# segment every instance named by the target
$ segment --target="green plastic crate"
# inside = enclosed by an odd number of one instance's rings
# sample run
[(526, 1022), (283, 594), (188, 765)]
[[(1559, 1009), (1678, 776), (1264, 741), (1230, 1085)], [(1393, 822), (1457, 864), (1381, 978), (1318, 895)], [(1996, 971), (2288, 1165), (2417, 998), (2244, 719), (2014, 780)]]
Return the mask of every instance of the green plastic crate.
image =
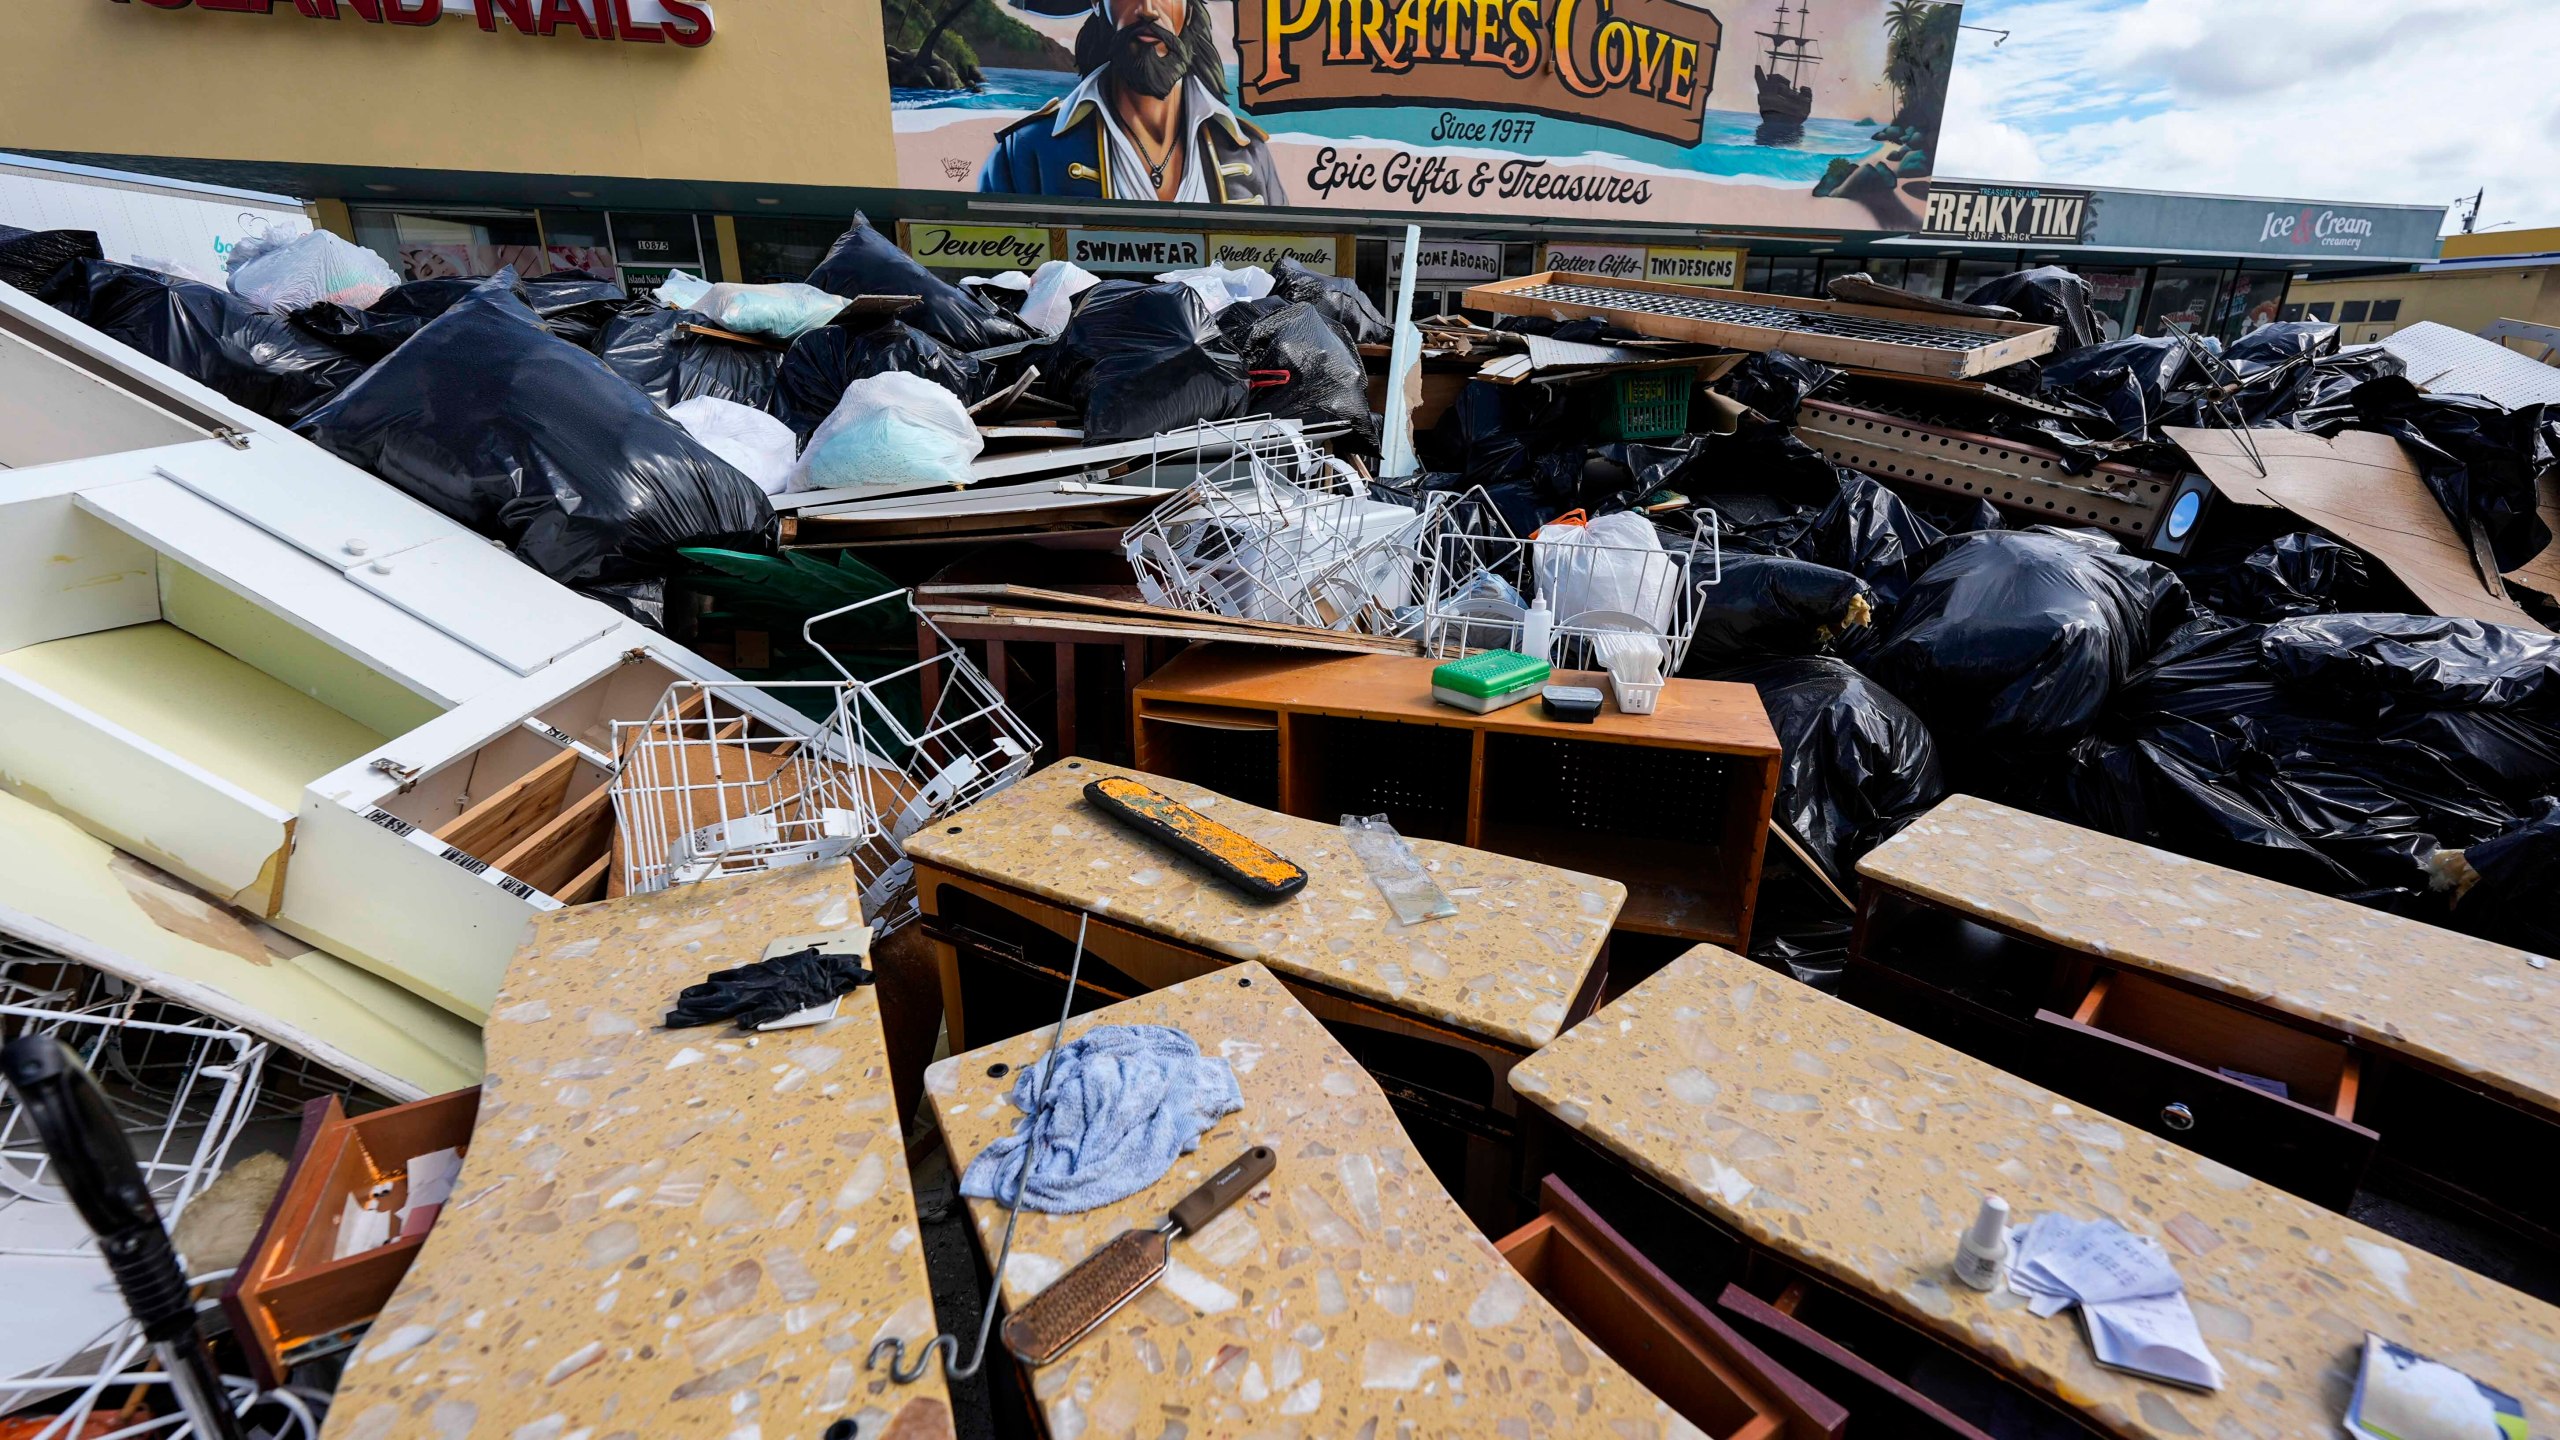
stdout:
[(1603, 439), (1639, 442), (1684, 434), (1696, 372), (1688, 367), (1624, 372), (1611, 378), (1608, 388), (1599, 392), (1598, 426)]

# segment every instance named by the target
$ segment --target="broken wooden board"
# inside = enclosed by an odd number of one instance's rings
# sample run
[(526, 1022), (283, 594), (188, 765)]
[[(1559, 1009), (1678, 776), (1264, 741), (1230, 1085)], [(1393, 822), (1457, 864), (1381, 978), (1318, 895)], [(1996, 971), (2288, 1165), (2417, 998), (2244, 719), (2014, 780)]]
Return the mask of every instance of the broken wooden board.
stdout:
[[(2277, 507), (2379, 561), (2432, 612), (2550, 632), (2483, 578), (2474, 557), (2396, 438), (2371, 431), (2346, 430), (2327, 438), (2284, 429), (2262, 428), (2242, 432), (2171, 427), (2163, 435), (2181, 447), (2230, 503)], [(2244, 445), (2243, 436), (2266, 466), (2263, 476)]]
[(2051, 351), (2057, 340), (2056, 327), (1961, 315), (1932, 315), (1923, 322), (1907, 310), (1635, 280), (1612, 280), (1547, 272), (1470, 288), (1462, 302), (1474, 309), (1555, 319), (1597, 318), (1646, 336), (1748, 351), (1779, 351), (1827, 363), (1861, 365), (1892, 372), (1961, 377), (1986, 373)]
[(863, 1364), (879, 1337), (920, 1345), (937, 1330), (874, 987), (851, 991), (832, 1022), (762, 1035), (660, 1028), (657, 1013), (706, 973), (757, 961), (771, 942), (859, 926), (852, 867), (812, 864), (542, 914), (507, 970), (488, 1023), (489, 1077), (460, 1180), (418, 1257), (343, 1372), (330, 1433), (369, 1440), (624, 1433), (650, 1437), (763, 1435), (813, 1440), (843, 1418), (862, 1436), (925, 1440), (954, 1433), (941, 1367), (902, 1387)]
[(2560, 474), (2545, 475), (2540, 484), (2538, 512), (2555, 537), (2554, 542), (2522, 566), (2506, 573), (2506, 578), (2516, 584), (2560, 602)]

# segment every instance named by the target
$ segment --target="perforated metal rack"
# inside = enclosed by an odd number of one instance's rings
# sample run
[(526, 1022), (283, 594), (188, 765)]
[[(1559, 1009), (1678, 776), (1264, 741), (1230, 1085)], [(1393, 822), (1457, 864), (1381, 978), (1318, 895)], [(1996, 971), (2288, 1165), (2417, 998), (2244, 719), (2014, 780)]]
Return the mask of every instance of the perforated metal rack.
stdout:
[(1954, 351), (1979, 349), (2005, 338), (2000, 335), (1925, 323), (1827, 311), (1790, 309), (1712, 297), (1707, 294), (1677, 295), (1566, 283), (1527, 286), (1511, 293), (1530, 299), (1656, 315), (1709, 323), (1746, 326), (1856, 341)]

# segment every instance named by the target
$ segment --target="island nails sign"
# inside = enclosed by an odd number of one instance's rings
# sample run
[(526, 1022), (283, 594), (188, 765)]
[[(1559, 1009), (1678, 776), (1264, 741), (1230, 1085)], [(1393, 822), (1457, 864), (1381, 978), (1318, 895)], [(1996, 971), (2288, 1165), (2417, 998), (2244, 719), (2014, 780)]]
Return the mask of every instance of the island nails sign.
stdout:
[(110, 0), (117, 4), (138, 3), (152, 9), (206, 11), (269, 15), (281, 10), (309, 19), (416, 27), (435, 24), (448, 17), (476, 24), (483, 31), (496, 31), (502, 21), (519, 34), (545, 36), (566, 34), (592, 40), (702, 47), (715, 37), (712, 5), (694, 0)]
[[(1189, 113), (1172, 156), (1116, 153), (1159, 122), (1138, 123), (1144, 65), (1164, 55), (1142, 40), (1121, 44), (1110, 17), (1138, 19), (1129, 0), (1095, 7), (975, 1), (1017, 31), (998, 61), (977, 41), (982, 69), (973, 88), (949, 55), (886, 57), (900, 183), (907, 188), (1196, 205), (1317, 207), (1371, 213), (1911, 230), (1921, 225), (1961, 8), (1924, 0), (1828, 0), (1811, 11), (1775, 0), (1160, 0), (1147, 11), (1174, 31), (1188, 109), (1215, 103), (1234, 120)], [(945, 8), (928, 0), (882, 0), (885, 32), (902, 47), (938, 31)]]

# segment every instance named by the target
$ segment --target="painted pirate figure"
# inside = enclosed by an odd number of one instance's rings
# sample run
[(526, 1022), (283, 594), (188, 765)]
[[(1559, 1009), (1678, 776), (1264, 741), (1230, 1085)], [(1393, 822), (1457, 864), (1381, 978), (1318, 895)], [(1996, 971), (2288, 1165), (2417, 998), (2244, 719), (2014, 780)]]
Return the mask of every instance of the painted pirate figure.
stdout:
[(978, 179), (981, 192), (1279, 206), (1287, 201), (1262, 130), (1231, 110), (1225, 99), (1224, 64), (1204, 0), (1091, 0), (1092, 8), (1074, 48), (1081, 81), (1070, 93), (1000, 131)]

